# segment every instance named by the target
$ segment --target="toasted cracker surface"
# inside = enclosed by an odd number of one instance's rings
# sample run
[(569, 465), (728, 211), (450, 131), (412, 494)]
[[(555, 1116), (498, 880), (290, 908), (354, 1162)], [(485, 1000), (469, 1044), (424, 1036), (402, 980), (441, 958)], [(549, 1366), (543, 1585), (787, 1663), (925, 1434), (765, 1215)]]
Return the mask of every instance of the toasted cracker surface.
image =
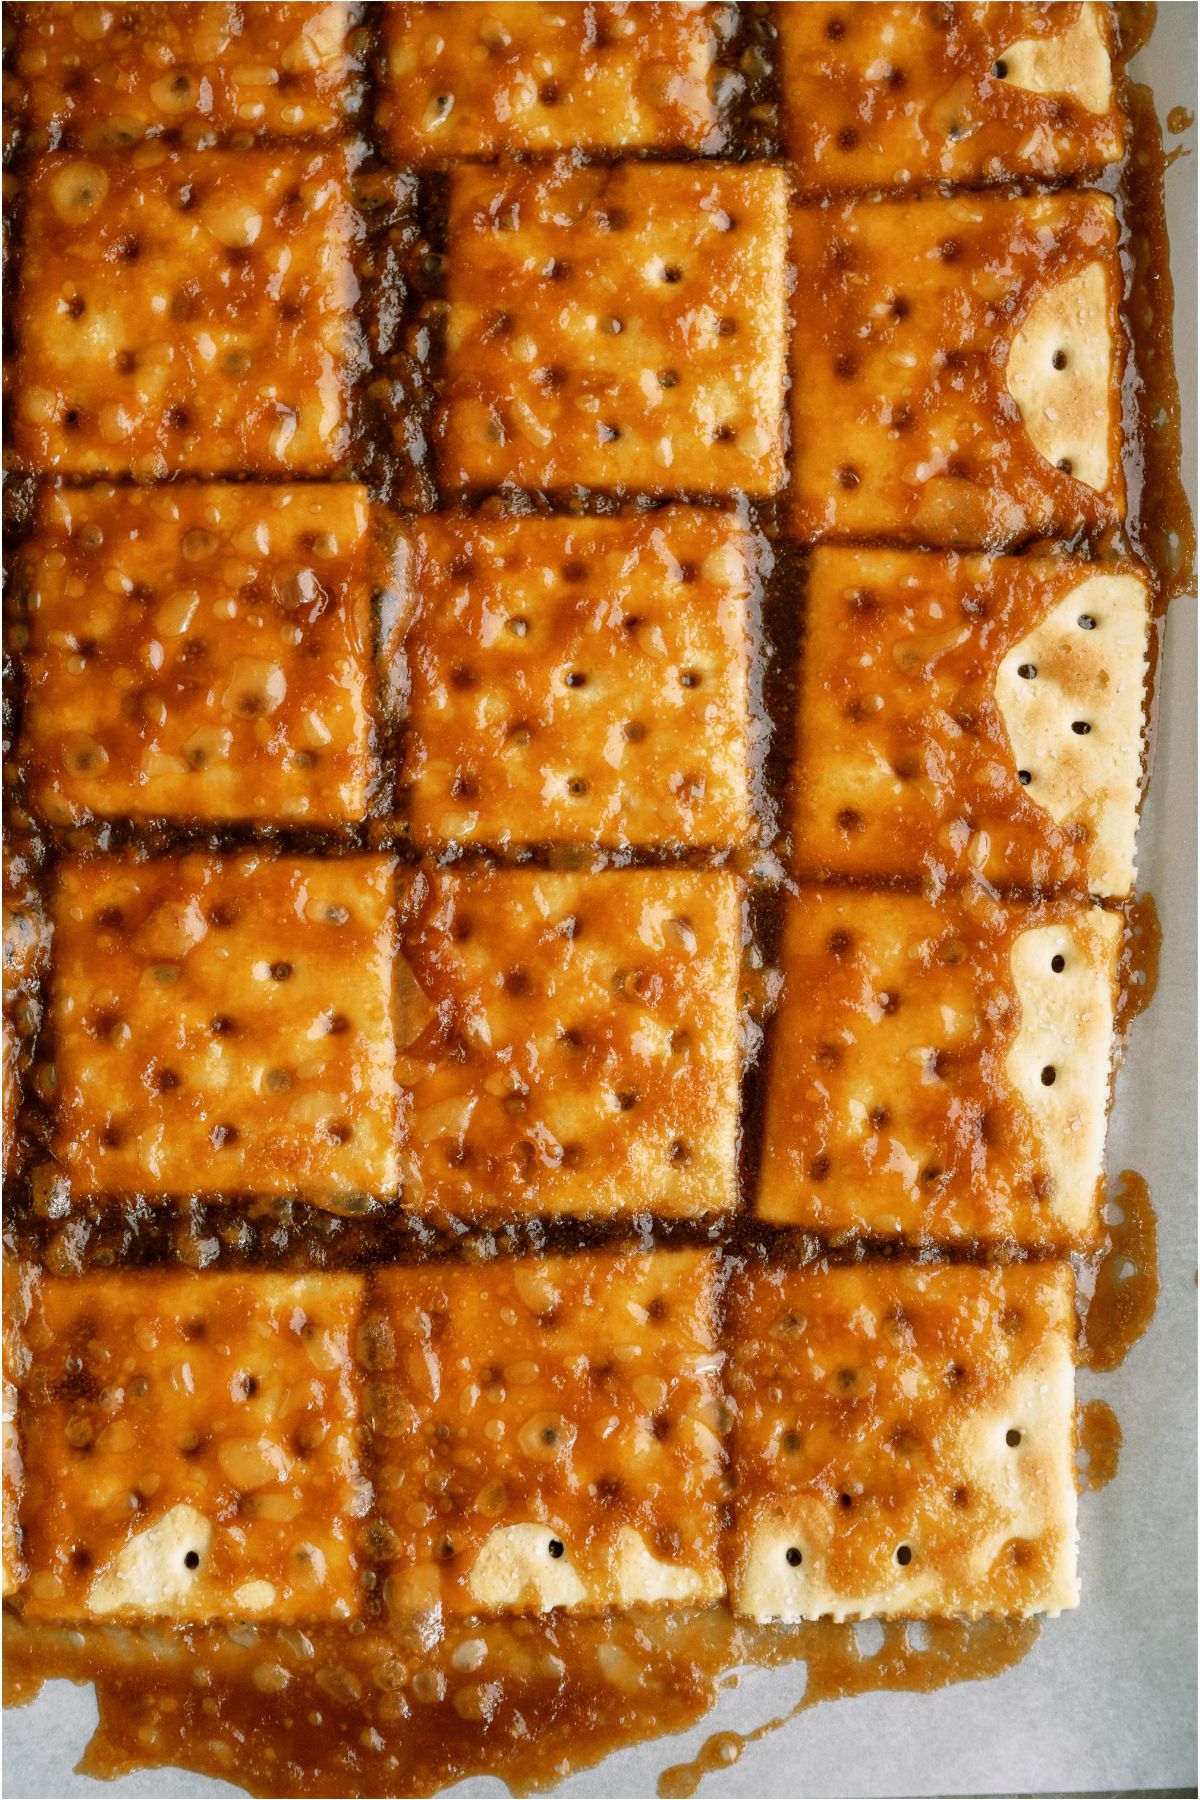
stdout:
[(733, 1449), (737, 1499), (729, 1571), (734, 1609), (758, 1619), (1054, 1613), (1077, 1604), (1073, 1368), (1073, 1277), (1067, 1263), (1003, 1267), (884, 1265), (745, 1272), (734, 1277), (730, 1297), (730, 1390), (736, 1413)]
[(536, 1611), (712, 1600), (725, 1591), (716, 1548), (721, 1469), (720, 1423), (716, 1396), (715, 1257), (694, 1251), (642, 1253), (581, 1252), (568, 1256), (387, 1270), (376, 1285), (377, 1322), (367, 1329), (378, 1363), (370, 1399), (380, 1451), (378, 1491), (384, 1553), (392, 1565), (384, 1596), (390, 1611), (400, 1615), (439, 1604), (456, 1612)]
[(353, 1352), (361, 1299), (361, 1277), (347, 1275), (314, 1276), (136, 1271), (41, 1282), (26, 1327), (31, 1361), (20, 1413), (25, 1470), (21, 1522), (30, 1575), (24, 1606), (29, 1617), (66, 1620), (161, 1617), (181, 1621), (212, 1618), (345, 1619), (360, 1611), (354, 1523), (366, 1507), (354, 1427), (358, 1394)]
[(610, 846), (735, 847), (750, 836), (749, 636), (757, 541), (735, 515), (673, 507), (651, 514), (608, 519), (451, 517), (424, 521), (413, 528), (412, 617), (392, 671), (407, 696), (401, 810), (417, 845), (479, 843), (505, 849), (531, 843), (595, 843)]
[(374, 699), (370, 509), (366, 491), (357, 485), (282, 487), (180, 484), (166, 489), (61, 489), (43, 494), (38, 525), (21, 558), (18, 603), (27, 622), (23, 751), (36, 805), (52, 823), (68, 826), (87, 816), (324, 825), (362, 821), (377, 772), (371, 721)]

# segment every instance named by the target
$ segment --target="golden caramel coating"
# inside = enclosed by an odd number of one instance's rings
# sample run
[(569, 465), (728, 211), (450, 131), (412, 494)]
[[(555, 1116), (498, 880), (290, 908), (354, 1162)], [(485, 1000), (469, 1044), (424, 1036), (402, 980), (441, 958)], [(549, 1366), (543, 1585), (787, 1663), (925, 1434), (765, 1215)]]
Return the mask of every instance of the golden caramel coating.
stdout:
[(970, 185), (1018, 176), (1051, 179), (1098, 169), (1122, 156), (1125, 127), (1112, 79), (1110, 10), (1101, 4), (827, 4), (814, 2), (778, 8), (786, 142), (800, 189), (817, 193), (951, 181)]
[(31, 1572), (23, 1608), (29, 1617), (61, 1619), (162, 1616), (179, 1621), (226, 1617), (302, 1620), (350, 1618), (361, 1605), (355, 1539), (370, 1494), (357, 1464), (358, 1377), (352, 1358), (363, 1288), (360, 1277), (138, 1271), (41, 1282), (26, 1329), (32, 1359), (20, 1414), (26, 1471), (20, 1526)]
[(1073, 1277), (1067, 1263), (1001, 1267), (887, 1263), (738, 1273), (730, 1284), (728, 1324), (736, 1509), (728, 1579), (735, 1609), (761, 1619), (1052, 1612), (1077, 1605), (1073, 1376)]
[(350, 441), (350, 389), (360, 353), (353, 254), (361, 228), (348, 197), (348, 152), (341, 148), (186, 152), (151, 142), (129, 151), (47, 155), (31, 167), (16, 323), (20, 348), (13, 437), (21, 461), (36, 473), (132, 475), (147, 482), (171, 474), (326, 474), (342, 467)]
[(379, 1371), (369, 1391), (377, 1449), (380, 1525), (374, 1550), (393, 1565), (384, 1596), (393, 1616), (440, 1606), (451, 1612), (541, 1611), (706, 1600), (724, 1593), (716, 1546), (722, 1471), (711, 1253), (580, 1253), (568, 1257), (389, 1269), (378, 1280), (374, 1300), (382, 1315), (365, 1329)]
[(999, 547), (1029, 534), (1062, 535), (1114, 525), (1124, 514), (1124, 484), (1120, 465), (1123, 340), (1118, 311), (1121, 289), (1113, 206), (1104, 194), (1060, 192), (1021, 199), (968, 193), (917, 200), (855, 200), (798, 208), (793, 217), (793, 252), (797, 267), (792, 392), (792, 524), (801, 537), (866, 536), (934, 546)]
[(455, 4), (388, 4), (383, 8), (384, 68), (377, 118), (388, 152), (401, 163), (583, 148), (704, 151), (720, 141), (709, 81), (716, 47), (716, 8), (700, 4), (604, 3), (583, 6), (460, 0)]
[(24, 615), (26, 691), (22, 748), (34, 802), (45, 817), (61, 826), (92, 816), (329, 826), (363, 820), (377, 771), (370, 726), (374, 684), (370, 507), (364, 488), (348, 485), (292, 487), (181, 485), (150, 489), (56, 489), (42, 492), (37, 529), (20, 557), (17, 606)]
[(120, 147), (169, 132), (196, 146), (217, 140), (318, 136), (340, 131), (358, 107), (359, 66), (349, 41), (361, 7), (322, 0), (275, 0), (271, 5), (142, 1), (125, 6), (90, 0), (22, 7), (15, 63), (27, 92), (29, 141), (39, 150), (67, 145), (88, 149)]
[(775, 492), (783, 482), (784, 329), (787, 180), (779, 168), (693, 163), (581, 167), (564, 158), (549, 165), (455, 169), (451, 175), (444, 433), (439, 457), (444, 480), (451, 487), (618, 488), (658, 494)]
[(827, 547), (816, 550), (808, 565), (796, 748), (790, 791), (794, 867), (806, 878), (909, 876), (934, 882), (977, 871), (994, 884), (1044, 891), (1062, 885), (1123, 897), (1133, 885), (1150, 607), (1145, 574), (1134, 564), (1098, 565), (1061, 557), (996, 558)]
[(741, 940), (739, 883), (729, 874), (623, 870), (584, 874), (503, 870), (416, 877), (402, 905), (398, 1006), (399, 1077), (406, 1094), (402, 1123), (403, 1200), (411, 1209), (469, 1217), (544, 1214), (693, 1216), (723, 1211), (735, 1203), (739, 1075), (737, 995)]
[(388, 857), (279, 858), (251, 852), (225, 858), (200, 852), (145, 862), (115, 857), (60, 864), (55, 895), (51, 1009), (55, 1048), (55, 1150), (76, 1192), (108, 1195), (214, 1193), (294, 1194), (328, 1205), (351, 1205), (364, 1193), (386, 1198), (396, 1190), (394, 1043), (390, 1008), (395, 922)]
[(616, 518), (432, 518), (413, 527), (412, 617), (398, 662), (408, 694), (400, 811), (416, 844), (480, 843), (504, 848), (542, 842), (735, 848), (750, 837), (749, 608), (756, 577), (756, 541), (734, 514), (674, 508)]
[(806, 889), (787, 902), (782, 949), (783, 990), (770, 1037), (759, 1216), (840, 1238), (863, 1236), (914, 1242), (999, 1241), (1061, 1246), (1090, 1241), (1097, 1231), (1122, 916), (1066, 901), (1039, 907), (1002, 906), (982, 890), (932, 901), (908, 894)]

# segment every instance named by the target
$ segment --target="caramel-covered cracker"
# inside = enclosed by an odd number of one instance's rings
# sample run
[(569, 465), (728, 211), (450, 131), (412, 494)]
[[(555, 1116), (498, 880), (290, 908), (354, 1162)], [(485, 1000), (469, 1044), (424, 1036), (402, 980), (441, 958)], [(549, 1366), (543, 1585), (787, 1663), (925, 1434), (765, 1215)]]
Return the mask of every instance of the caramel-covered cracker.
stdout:
[(440, 1606), (451, 1612), (490, 1613), (697, 1603), (724, 1595), (716, 1538), (723, 1474), (712, 1253), (578, 1253), (571, 1256), (386, 1269), (377, 1280), (364, 1340), (378, 1368), (368, 1392), (376, 1447), (378, 1524), (367, 1533), (374, 1552), (392, 1563), (384, 1599), (393, 1616)]
[(638, 846), (736, 847), (750, 836), (749, 608), (756, 581), (756, 539), (733, 514), (674, 508), (613, 518), (430, 518), (413, 527), (412, 621), (394, 665), (408, 696), (401, 811), (416, 844), (481, 843), (503, 848), (543, 842)]
[(980, 873), (994, 884), (1043, 891), (1063, 885), (1121, 898), (1133, 889), (1151, 608), (1145, 572), (1129, 561), (1102, 566), (1068, 558), (955, 556), (908, 551), (821, 547), (809, 559), (791, 803), (794, 866), (805, 878), (918, 876), (937, 883), (952, 874)]
[(405, 1091), (401, 1145), (403, 1201), (414, 1210), (470, 1217), (537, 1214), (694, 1216), (723, 1211), (735, 1204), (739, 1074), (738, 983), (741, 949), (741, 886), (731, 874), (655, 870), (578, 873), (482, 870), (417, 876), (401, 906), (401, 982), (398, 996), (399, 1078)]
[(14, 62), (28, 94), (28, 132), (34, 147), (116, 148), (169, 132), (201, 148), (214, 138), (242, 143), (265, 137), (315, 137), (343, 130), (360, 105), (361, 65), (349, 42), (362, 7), (327, 1), (246, 4), (143, 1), (127, 6), (83, 2), (22, 6)]
[(575, 148), (704, 151), (720, 143), (710, 81), (717, 43), (718, 9), (701, 4), (605, 3), (577, 6), (530, 3), (464, 3), (454, 4), (387, 4), (383, 9), (384, 64), (377, 118), (388, 153), (401, 164)]
[(1124, 123), (1112, 76), (1112, 26), (1106, 5), (1084, 4), (989, 4), (922, 6), (880, 3), (784, 5), (778, 12), (786, 142), (800, 189), (818, 193), (948, 182), (970, 185), (1018, 177), (1057, 179), (1103, 168), (1124, 154)]
[(787, 902), (781, 954), (783, 989), (768, 1043), (767, 1099), (758, 1206), (760, 1216), (839, 1239), (860, 1236), (909, 1241), (998, 1241), (1058, 1246), (1088, 1242), (1096, 1235), (1123, 915), (1065, 900), (1034, 907), (1001, 904), (980, 891), (933, 901), (905, 893), (805, 889)]
[(365, 489), (351, 484), (278, 487), (182, 484), (159, 488), (61, 488), (42, 492), (36, 529), (20, 554), (16, 606), (24, 618), (26, 688), (22, 748), (34, 804), (54, 824), (68, 825), (90, 816), (331, 826), (363, 820), (378, 771), (371, 737), (374, 678), (370, 507)]
[(58, 1620), (164, 1618), (180, 1622), (217, 1618), (315, 1621), (349, 1618), (361, 1609), (356, 1539), (371, 1493), (359, 1468), (356, 1429), (359, 1378), (352, 1358), (363, 1290), (360, 1276), (197, 1273), (157, 1270), (42, 1281), (25, 1328), (30, 1361), (19, 1404), (25, 1479), (21, 1519), (29, 1576), (23, 1604), (27, 1617)]
[(735, 1273), (729, 1293), (727, 1382), (734, 1409), (735, 1526), (730, 1540), (729, 1583), (734, 1610), (765, 1622), (832, 1617), (1056, 1614), (1077, 1604), (1073, 1365), (1074, 1283), (1069, 1263), (988, 1266), (890, 1262)]
[(799, 207), (792, 222), (797, 277), (792, 385), (792, 524), (800, 537), (876, 537), (935, 546), (999, 548), (1032, 534), (1063, 535), (1112, 527), (1124, 514), (1121, 389), (1125, 346), (1118, 311), (1122, 292), (1113, 203), (1104, 194), (1061, 191), (1023, 198), (966, 193), (913, 200), (855, 200)]
[(445, 400), (440, 467), (450, 487), (624, 488), (658, 494), (775, 492), (783, 482), (787, 181), (780, 168), (701, 163), (582, 166), (563, 158), (551, 164), (454, 169), (450, 185)]
[(147, 482), (172, 474), (327, 474), (343, 466), (349, 448), (351, 391), (361, 352), (354, 256), (361, 229), (348, 192), (350, 153), (345, 147), (184, 151), (151, 142), (123, 152), (48, 155), (31, 167), (16, 317), (20, 353), (12, 437), (21, 460), (36, 473), (132, 475)]
[(215, 1193), (291, 1194), (336, 1207), (396, 1193), (396, 1092), (391, 1002), (395, 922), (388, 857), (281, 858), (250, 852), (228, 858), (200, 852), (142, 862), (118, 857), (64, 862), (55, 879), (51, 991), (55, 1079), (55, 1151), (76, 1192), (106, 1195)]

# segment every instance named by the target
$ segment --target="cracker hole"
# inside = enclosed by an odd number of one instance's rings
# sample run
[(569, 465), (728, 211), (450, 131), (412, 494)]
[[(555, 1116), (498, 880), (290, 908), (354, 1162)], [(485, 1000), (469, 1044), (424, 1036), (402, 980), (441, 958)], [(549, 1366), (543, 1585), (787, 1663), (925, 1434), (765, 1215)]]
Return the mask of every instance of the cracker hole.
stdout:
[(1007, 1430), (1005, 1440), (1007, 1446), (1011, 1448), (1016, 1448), (1022, 1443), (1022, 1434), (1020, 1430), (1015, 1428), (1011, 1428)]
[(506, 628), (513, 636), (524, 637), (529, 633), (529, 622), (526, 618), (519, 616), (512, 616), (506, 620)]
[(790, 1546), (786, 1549), (785, 1556), (786, 1561), (789, 1566), (794, 1568), (802, 1565), (803, 1559), (801, 1550), (795, 1546)]
[(1073, 473), (1073, 463), (1071, 459), (1064, 457), (1057, 462), (1057, 468), (1062, 472), (1069, 474)]
[(1067, 353), (1063, 349), (1059, 349), (1054, 352), (1052, 359), (1052, 365), (1055, 370), (1062, 371), (1067, 367), (1068, 361)]
[(626, 742), (635, 743), (643, 741), (646, 735), (646, 729), (642, 724), (636, 721), (628, 721), (623, 728), (623, 734)]
[(1079, 616), (1077, 623), (1080, 629), (1088, 631), (1095, 629), (1097, 621), (1094, 616), (1088, 614), (1084, 614)]
[(1036, 666), (1030, 663), (1022, 663), (1018, 669), (1018, 674), (1022, 679), (1031, 680), (1035, 678), (1037, 673)]
[(678, 283), (682, 278), (682, 269), (676, 265), (666, 265), (661, 272), (661, 278), (664, 283), (671, 284)]
[(906, 1544), (902, 1544), (897, 1548), (896, 1555), (896, 1562), (902, 1567), (906, 1567), (911, 1563), (913, 1555), (911, 1547)]
[(190, 1570), (194, 1570), (198, 1568), (200, 1564), (200, 1558), (199, 1553), (193, 1550), (189, 1550), (185, 1554), (183, 1559), (185, 1567)]
[(1022, 786), (1028, 786), (1032, 780), (1032, 776), (1030, 772), (1026, 770), (1018, 770), (1018, 780)]
[(562, 1541), (556, 1538), (552, 1538), (547, 1547), (549, 1555), (553, 1558), (558, 1559), (562, 1558), (565, 1552), (565, 1547)]
[(679, 378), (677, 372), (671, 369), (664, 369), (657, 372), (658, 385), (664, 389), (671, 389), (678, 385)]
[(683, 1139), (674, 1139), (670, 1145), (668, 1153), (670, 1161), (676, 1165), (684, 1165), (690, 1160), (691, 1152), (690, 1146)]
[(1062, 954), (1056, 954), (1051, 960), (1051, 968), (1054, 973), (1062, 973), (1066, 966), (1065, 958)]
[(1040, 1078), (1043, 1085), (1048, 1087), (1054, 1085), (1056, 1078), (1056, 1068), (1052, 1065), (1047, 1065), (1042, 1068)]
[(1089, 734), (1092, 728), (1088, 722), (1080, 720), (1073, 721), (1071, 729), (1075, 734), (1083, 736)]

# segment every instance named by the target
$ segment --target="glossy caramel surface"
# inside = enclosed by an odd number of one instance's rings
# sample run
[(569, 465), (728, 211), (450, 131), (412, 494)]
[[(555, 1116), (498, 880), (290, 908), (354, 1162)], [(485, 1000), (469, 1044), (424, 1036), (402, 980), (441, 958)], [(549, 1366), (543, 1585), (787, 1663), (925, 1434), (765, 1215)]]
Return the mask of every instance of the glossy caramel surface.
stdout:
[(416, 876), (401, 905), (398, 981), (398, 1077), (404, 1093), (401, 1146), (404, 1204), (418, 1211), (466, 1219), (570, 1214), (609, 1218), (643, 1211), (673, 1219), (728, 1211), (735, 1203), (740, 1048), (738, 1018), (741, 899), (739, 882), (727, 872), (613, 871), (593, 874), (501, 870)]
[(399, 811), (422, 850), (456, 842), (505, 849), (528, 842), (736, 849), (751, 840), (751, 667), (759, 542), (735, 514), (671, 507), (650, 515), (605, 519), (430, 519), (414, 527), (408, 585), (413, 614), (392, 666), (393, 679), (405, 692), (406, 725)]
[(54, 1044), (55, 1154), (64, 1176), (77, 1194), (303, 1193), (318, 1200), (396, 1191), (396, 1088), (391, 1017), (391, 974), (395, 927), (390, 858), (269, 861), (251, 852), (227, 861), (197, 852), (180, 858), (94, 860), (60, 866), (55, 904), (51, 1023)]
[(784, 266), (787, 241), (787, 185), (782, 170), (764, 166), (627, 163), (603, 170), (560, 159), (546, 165), (512, 165), (495, 170), (456, 166), (450, 181), (448, 302), (441, 473), (447, 488), (491, 488), (505, 481), (538, 488), (615, 487), (666, 495), (699, 492), (773, 494), (783, 479)]
[[(827, 547), (816, 550), (806, 569), (807, 628), (802, 649), (791, 795), (792, 866), (804, 878), (920, 879), (935, 886), (976, 873), (1000, 887), (1034, 893), (1066, 888), (1106, 892), (1090, 875), (1097, 813), (1083, 817), (1086, 788), (1073, 782), (1074, 816), (1056, 816), (1042, 801), (1048, 787), (1057, 794), (1055, 759), (1085, 741), (1093, 761), (1104, 758), (1105, 714), (1112, 695), (1106, 673), (1083, 672), (1083, 661), (1110, 626), (1110, 607), (1098, 620), (1088, 583), (1098, 568), (1064, 556), (983, 557)], [(1018, 679), (1033, 699), (1034, 683), (1054, 682), (1076, 703), (1062, 715), (1058, 742), (1044, 733), (1029, 767), (1017, 752), (997, 689), (1001, 664), (1018, 654)], [(1020, 647), (1075, 590), (1080, 598), (1055, 652), (1034, 662)], [(1117, 740), (1134, 754), (1131, 778), (1106, 808), (1133, 808), (1141, 745), (1120, 720)], [(1140, 706), (1141, 673), (1132, 657), (1125, 673)], [(1142, 578), (1136, 565), (1122, 563), (1111, 572)]]
[(361, 227), (349, 204), (347, 152), (341, 147), (182, 151), (153, 142), (126, 151), (47, 155), (33, 165), (25, 198), (26, 236), (16, 327), (20, 346), (13, 440), (23, 462), (41, 474), (133, 476), (143, 482), (177, 474), (322, 475), (342, 468), (349, 443), (349, 387), (361, 352), (352, 254)]
[(1108, 331), (1116, 351), (1103, 430), (1110, 447), (1120, 442), (1120, 327), (1115, 218), (1107, 195), (1063, 190), (1025, 198), (972, 193), (911, 199), (839, 199), (800, 207), (792, 214), (793, 252), (800, 274), (792, 345), (792, 528), (800, 538), (859, 537), (965, 548), (998, 547), (1036, 535), (1099, 533), (1119, 522), (1125, 506), (1120, 472), (1099, 492), (1039, 456), (1005, 385), (1006, 360), (1014, 334), (1038, 297), (1097, 261), (1108, 271)]
[(719, 140), (711, 76), (719, 31), (727, 31), (727, 13), (716, 7), (602, 0), (601, 5), (565, 7), (543, 4), (459, 4), (451, 29), (439, 4), (389, 4), (383, 17), (383, 83), (378, 115), (386, 152), (399, 164), (574, 148), (700, 152)]
[[(1081, 28), (1094, 34), (1098, 62), (1115, 35), (1107, 7), (1074, 4), (868, 5), (835, 3), (782, 7), (779, 22), (785, 93), (785, 136), (799, 187), (815, 193), (949, 181), (971, 186), (1018, 176), (1056, 179), (1083, 171), (1097, 173), (1122, 154), (1125, 133), (1119, 100), (1111, 82), (1106, 93), (1080, 95), (1080, 65), (1086, 52), (1072, 41)], [(1060, 75), (1041, 92), (1013, 84), (1003, 53), (1015, 43), (1032, 41), (1048, 46), (1065, 37)]]
[(362, 65), (353, 48), (353, 29), (362, 8), (330, 0), (243, 7), (217, 0), (118, 7), (91, 0), (72, 0), (66, 5), (20, 7), (14, 66), (25, 87), (24, 127), (29, 148), (114, 148), (173, 132), (198, 145), (234, 139), (243, 144), (264, 136), (303, 137), (336, 133), (360, 110)]
[(23, 755), (34, 804), (56, 826), (91, 817), (334, 826), (362, 819), (376, 779), (370, 502), (360, 486), (236, 487), (207, 484), (157, 490), (103, 488), (44, 492), (38, 526), (21, 559), (13, 607), (24, 652), (26, 701)]

